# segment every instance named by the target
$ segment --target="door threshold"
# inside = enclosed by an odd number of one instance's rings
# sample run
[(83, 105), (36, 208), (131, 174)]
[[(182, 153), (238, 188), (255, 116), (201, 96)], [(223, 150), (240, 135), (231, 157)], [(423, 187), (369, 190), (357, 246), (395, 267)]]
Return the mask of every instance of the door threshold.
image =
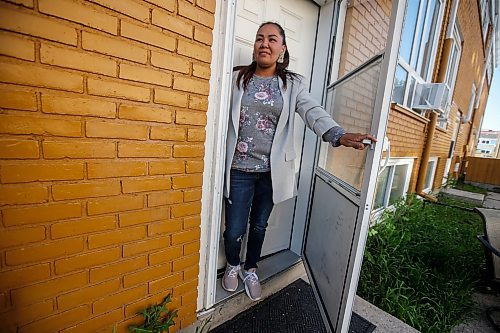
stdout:
[[(261, 260), (258, 264), (259, 265), (258, 272), (259, 279), (263, 284), (272, 277), (300, 262), (301, 262), (301, 257), (289, 250), (285, 250)], [(221, 282), (223, 277), (217, 278), (216, 289), (216, 294), (215, 301), (216, 305), (221, 302), (225, 301), (244, 292), (244, 287), (240, 279), (237, 290), (233, 292), (229, 292), (223, 289)]]
[[(300, 278), (308, 282), (308, 279), (301, 257), (288, 250), (286, 250), (259, 261), (259, 275), (263, 281), (262, 296), (260, 301), (254, 302), (245, 294), (244, 289), (240, 286), (236, 292), (229, 293), (222, 289), (221, 284), (221, 278), (217, 282), (217, 298), (221, 299), (212, 307), (203, 312), (199, 312), (197, 320), (194, 324), (180, 331), (179, 333), (194, 333), (197, 326), (201, 325), (202, 321), (210, 318), (210, 325), (212, 329), (235, 317), (237, 315), (269, 297), (282, 289), (286, 286)], [(222, 297), (223, 293), (219, 291), (224, 291), (225, 298)]]

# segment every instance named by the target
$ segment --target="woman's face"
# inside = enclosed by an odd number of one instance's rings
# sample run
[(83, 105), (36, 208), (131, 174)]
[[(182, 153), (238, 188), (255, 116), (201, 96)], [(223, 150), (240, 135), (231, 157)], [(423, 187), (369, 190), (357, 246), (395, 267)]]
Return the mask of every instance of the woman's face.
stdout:
[(267, 24), (258, 29), (254, 45), (254, 57), (256, 61), (258, 66), (262, 68), (268, 68), (276, 65), (277, 60), (282, 52), (285, 52), (286, 48), (283, 44), (283, 40), (280, 34), (278, 29), (275, 25), (271, 24)]

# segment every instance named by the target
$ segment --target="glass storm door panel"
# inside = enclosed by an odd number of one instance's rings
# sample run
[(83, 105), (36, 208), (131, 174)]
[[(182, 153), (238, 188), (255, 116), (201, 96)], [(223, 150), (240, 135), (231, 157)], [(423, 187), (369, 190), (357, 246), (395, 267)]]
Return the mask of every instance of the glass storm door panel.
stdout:
[[(378, 170), (382, 152), (382, 139), (378, 142), (363, 151), (344, 148), (332, 148), (325, 144), (321, 144), (313, 182), (312, 195), (303, 251), (303, 259), (328, 332), (348, 332), (357, 285), (374, 197)], [(344, 21), (342, 45), (339, 68), (340, 79), (327, 86), (325, 109), (349, 132), (371, 133), (378, 138), (385, 137), (395, 70), (406, 0), (383, 1), (379, 0), (356, 0), (341, 3), (346, 16)], [(363, 34), (358, 33), (361, 26)]]

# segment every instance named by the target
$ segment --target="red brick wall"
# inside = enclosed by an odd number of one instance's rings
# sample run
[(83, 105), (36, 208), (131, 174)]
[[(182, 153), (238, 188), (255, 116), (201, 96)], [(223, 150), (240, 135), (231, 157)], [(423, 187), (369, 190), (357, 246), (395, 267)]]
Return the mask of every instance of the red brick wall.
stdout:
[[(483, 44), (481, 29), (479, 8), (477, 0), (460, 1), (457, 18), (460, 25), (464, 40), (462, 47), (462, 53), (457, 78), (457, 82), (453, 96), (454, 101), (465, 117), (467, 111), (471, 95), (472, 83), (475, 82), (478, 90), (480, 86), (485, 57), (485, 50), (486, 44)], [(485, 82), (479, 107), (476, 111), (472, 122), (461, 126), (461, 138), (464, 144), (458, 147), (461, 150), (455, 152), (456, 157), (460, 153), (465, 154), (464, 145), (468, 145), (469, 151), (469, 155), (476, 140), (475, 137), (470, 135), (479, 132), (479, 124), (483, 114), (489, 92), (489, 88), (486, 81)]]
[(396, 158), (415, 157), (409, 187), (409, 192), (414, 192), (423, 149), (425, 142), (427, 126), (428, 120), (420, 116), (397, 105), (393, 105), (390, 110), (389, 119), (387, 130), (387, 136), (390, 141), (391, 151), (391, 158)]

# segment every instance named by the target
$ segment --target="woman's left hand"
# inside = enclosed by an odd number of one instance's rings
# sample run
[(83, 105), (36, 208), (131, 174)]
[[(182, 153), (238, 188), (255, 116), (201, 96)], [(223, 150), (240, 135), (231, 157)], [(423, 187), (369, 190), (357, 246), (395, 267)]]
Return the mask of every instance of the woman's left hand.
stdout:
[(363, 140), (368, 139), (372, 141), (373, 142), (377, 142), (376, 138), (368, 134), (354, 133), (345, 133), (339, 140), (340, 145), (348, 147), (351, 147), (358, 150), (362, 150), (369, 145), (367, 144), (362, 143)]

